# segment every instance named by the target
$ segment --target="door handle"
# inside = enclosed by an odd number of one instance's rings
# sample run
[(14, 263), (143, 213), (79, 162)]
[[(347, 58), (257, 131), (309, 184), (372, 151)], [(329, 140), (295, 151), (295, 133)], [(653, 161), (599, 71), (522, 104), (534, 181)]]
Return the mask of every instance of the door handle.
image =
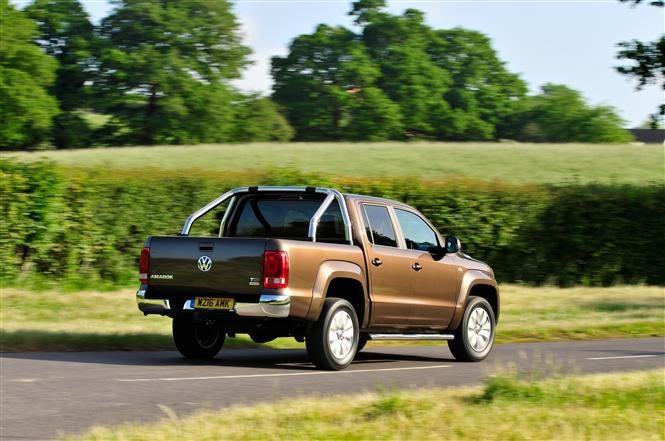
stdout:
[(419, 271), (424, 267), (417, 262), (411, 266), (413, 270), (418, 271)]
[(379, 266), (383, 264), (382, 260), (378, 258), (373, 258), (371, 262), (373, 265), (378, 267)]

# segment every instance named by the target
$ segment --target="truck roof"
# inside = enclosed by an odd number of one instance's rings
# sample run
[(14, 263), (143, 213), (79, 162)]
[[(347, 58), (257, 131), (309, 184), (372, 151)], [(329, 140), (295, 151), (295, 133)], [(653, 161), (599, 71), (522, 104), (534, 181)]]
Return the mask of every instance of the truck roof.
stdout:
[(380, 204), (384, 204), (396, 206), (401, 206), (411, 208), (406, 204), (398, 201), (385, 198), (349, 193), (343, 193), (343, 196), (349, 200), (359, 200), (379, 203)]

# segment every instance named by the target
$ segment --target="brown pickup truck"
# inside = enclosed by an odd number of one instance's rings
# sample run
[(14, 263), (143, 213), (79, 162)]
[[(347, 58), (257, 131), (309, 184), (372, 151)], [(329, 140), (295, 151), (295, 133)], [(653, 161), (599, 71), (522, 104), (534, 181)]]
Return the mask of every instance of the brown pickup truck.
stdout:
[[(192, 214), (185, 223), (179, 236), (148, 236), (140, 257), (139, 267), (141, 285), (137, 293), (138, 308), (145, 314), (159, 314), (173, 317), (173, 337), (179, 351), (188, 358), (212, 358), (220, 351), (226, 337), (245, 332), (256, 342), (267, 342), (276, 338), (290, 336), (305, 344), (311, 361), (319, 368), (339, 370), (347, 367), (368, 340), (447, 340), (454, 358), (464, 361), (479, 361), (487, 357), (493, 345), (499, 313), (499, 291), (491, 267), (463, 253), (458, 239), (452, 236), (443, 239), (423, 215), (408, 205), (387, 199), (343, 193), (333, 189), (309, 187), (244, 187), (229, 191)], [(194, 237), (189, 235), (193, 223), (210, 212), (218, 212), (219, 235)]]

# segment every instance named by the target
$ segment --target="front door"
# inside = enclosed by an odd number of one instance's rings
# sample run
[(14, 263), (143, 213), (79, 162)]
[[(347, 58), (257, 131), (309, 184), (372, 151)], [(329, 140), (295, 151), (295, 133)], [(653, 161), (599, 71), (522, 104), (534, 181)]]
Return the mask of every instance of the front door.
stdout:
[(407, 248), (404, 252), (409, 258), (412, 300), (413, 304), (408, 322), (411, 327), (430, 327), (435, 328), (446, 327), (452, 318), (461, 280), (461, 272), (455, 262), (455, 255), (445, 255), (441, 260), (435, 260), (431, 252), (434, 248), (440, 245), (437, 234), (417, 213), (396, 207), (394, 211)]

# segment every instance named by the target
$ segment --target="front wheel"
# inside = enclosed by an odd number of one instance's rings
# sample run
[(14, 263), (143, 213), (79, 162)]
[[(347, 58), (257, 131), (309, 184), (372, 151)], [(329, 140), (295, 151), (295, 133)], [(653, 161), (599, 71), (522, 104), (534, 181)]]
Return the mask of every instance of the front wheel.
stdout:
[(489, 303), (484, 299), (480, 297), (470, 296), (463, 318), (462, 322), (458, 328), (454, 333), (454, 339), (447, 342), (452, 355), (459, 361), (472, 362), (481, 361), (487, 357), (492, 349), (495, 337), (495, 320), (494, 313)]
[(359, 335), (359, 326), (357, 316), (353, 307), (347, 300), (336, 298), (327, 298), (324, 303), (319, 320), (313, 323), (306, 336), (306, 348), (310, 359), (319, 369), (338, 370), (346, 368), (352, 361), (357, 351)]
[(191, 318), (183, 317), (174, 317), (172, 326), (174, 342), (178, 350), (184, 357), (194, 359), (210, 359), (216, 356), (222, 347), (225, 339), (225, 333), (218, 327), (213, 324), (208, 324), (201, 322), (195, 322)]

